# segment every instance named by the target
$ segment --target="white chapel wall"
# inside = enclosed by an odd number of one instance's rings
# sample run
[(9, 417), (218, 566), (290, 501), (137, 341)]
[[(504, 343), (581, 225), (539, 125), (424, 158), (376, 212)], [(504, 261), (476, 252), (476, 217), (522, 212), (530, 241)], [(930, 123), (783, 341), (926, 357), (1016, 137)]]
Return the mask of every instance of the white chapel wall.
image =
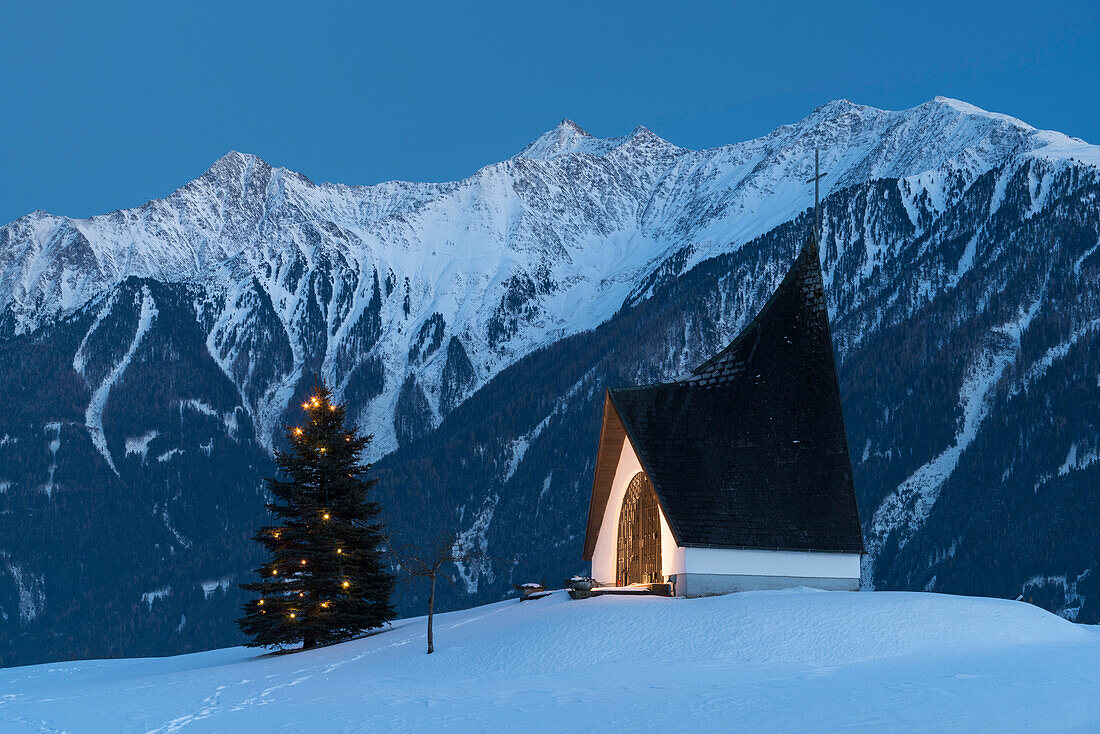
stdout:
[(623, 500), (630, 481), (642, 469), (639, 461), (628, 440), (624, 439), (593, 553), (591, 574), (594, 579), (605, 584), (612, 584), (616, 582), (617, 538), (619, 517)]
[(659, 507), (661, 538), (661, 549), (662, 573), (666, 578), (674, 574), (685, 573), (685, 548), (679, 547), (666, 519), (663, 509)]
[[(640, 462), (628, 440), (624, 438), (622, 447), (598, 534), (592, 558), (592, 577), (603, 584), (615, 584), (617, 573), (617, 539), (619, 518), (625, 493), (633, 477), (642, 470)], [(662, 563), (662, 574), (683, 573), (683, 549), (678, 549), (662, 509), (660, 515)]]
[(860, 555), (856, 553), (834, 553), (745, 549), (685, 548), (683, 552), (685, 561), (683, 570), (690, 574), (727, 574), (774, 577), (817, 578), (860, 578)]

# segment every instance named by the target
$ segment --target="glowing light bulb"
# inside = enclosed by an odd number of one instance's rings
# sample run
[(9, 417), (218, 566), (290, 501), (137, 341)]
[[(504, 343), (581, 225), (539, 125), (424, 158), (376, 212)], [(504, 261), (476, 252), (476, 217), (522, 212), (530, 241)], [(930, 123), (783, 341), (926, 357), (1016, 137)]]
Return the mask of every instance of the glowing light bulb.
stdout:
[(273, 569), (272, 574), (274, 576), (276, 576), (278, 572), (277, 569)]
[(304, 597), (304, 592), (299, 592), (299, 598)]
[(329, 520), (330, 518), (330, 517), (329, 513), (324, 513), (323, 515), (323, 519), (325, 520)]
[(303, 409), (308, 409), (310, 406), (311, 405), (307, 402), (302, 404)]
[(292, 619), (296, 618), (296, 614), (292, 612), (288, 616)]
[(344, 581), (342, 584), (343, 589), (344, 588), (348, 588), (350, 585), (348, 581)]
[(262, 599), (257, 602), (257, 604), (262, 606), (264, 604), (264, 600)]
[(303, 558), (300, 562), (301, 565), (306, 565), (307, 561), (304, 559)]
[(297, 435), (301, 435), (302, 433), (302, 429), (300, 428), (295, 428), (294, 430), (294, 434)]
[(342, 554), (342, 549), (338, 548), (336, 551), (337, 554)]

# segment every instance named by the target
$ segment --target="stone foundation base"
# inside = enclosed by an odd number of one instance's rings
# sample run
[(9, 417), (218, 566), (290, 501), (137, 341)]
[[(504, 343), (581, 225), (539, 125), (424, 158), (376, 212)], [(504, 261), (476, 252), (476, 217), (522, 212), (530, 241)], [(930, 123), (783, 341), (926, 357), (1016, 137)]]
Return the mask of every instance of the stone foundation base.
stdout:
[(717, 595), (742, 591), (790, 589), (801, 586), (832, 591), (858, 591), (860, 586), (860, 578), (830, 578), (740, 575), (687, 573), (671, 575), (668, 580), (673, 584), (673, 592), (675, 596), (697, 597)]

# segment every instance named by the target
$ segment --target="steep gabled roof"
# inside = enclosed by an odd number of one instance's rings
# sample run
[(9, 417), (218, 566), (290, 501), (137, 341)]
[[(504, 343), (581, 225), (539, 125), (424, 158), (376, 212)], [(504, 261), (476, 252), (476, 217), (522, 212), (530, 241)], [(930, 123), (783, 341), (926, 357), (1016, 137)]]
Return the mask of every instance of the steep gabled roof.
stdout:
[(811, 243), (804, 248), (786, 276), (759, 314), (730, 345), (680, 381), (636, 387), (608, 389), (584, 552), (585, 560), (591, 559), (625, 433), (653, 485), (679, 546), (753, 548), (861, 552), (863, 547), (817, 248)]

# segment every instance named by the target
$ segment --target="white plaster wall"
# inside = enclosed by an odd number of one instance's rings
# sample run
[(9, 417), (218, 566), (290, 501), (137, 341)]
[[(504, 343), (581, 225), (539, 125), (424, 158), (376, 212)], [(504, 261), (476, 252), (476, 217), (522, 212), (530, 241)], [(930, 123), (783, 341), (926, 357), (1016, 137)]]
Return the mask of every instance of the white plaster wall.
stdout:
[(858, 579), (860, 575), (860, 555), (856, 553), (830, 553), (739, 549), (683, 548), (684, 563), (683, 572), (691, 574), (723, 574)]
[[(591, 575), (596, 581), (606, 584), (614, 584), (616, 580), (618, 522), (623, 500), (630, 481), (642, 468), (640, 463), (628, 440), (624, 438), (619, 459), (593, 553)], [(664, 539), (664, 524), (662, 524), (662, 543)], [(664, 545), (662, 545), (662, 557), (664, 552)]]
[(664, 514), (663, 508), (659, 508), (660, 515), (661, 545), (662, 573), (666, 578), (671, 575), (685, 572), (685, 549), (678, 546)]

